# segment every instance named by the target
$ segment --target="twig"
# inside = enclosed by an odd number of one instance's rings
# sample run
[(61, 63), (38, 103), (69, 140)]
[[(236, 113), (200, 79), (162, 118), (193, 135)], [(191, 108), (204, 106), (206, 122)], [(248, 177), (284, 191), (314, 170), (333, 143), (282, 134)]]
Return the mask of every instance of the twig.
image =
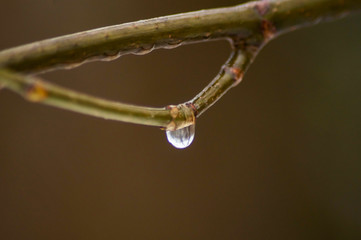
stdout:
[[(107, 27), (41, 41), (5, 50), (0, 53), (0, 84), (25, 96), (28, 100), (40, 102), (50, 105), (86, 114), (115, 120), (162, 127), (168, 130), (175, 130), (192, 124), (198, 116), (213, 104), (228, 90), (239, 83), (247, 69), (259, 50), (271, 39), (280, 34), (294, 29), (323, 21), (331, 20), (361, 9), (361, 0), (259, 0), (232, 7), (198, 11)], [(206, 88), (189, 103), (161, 108), (148, 108), (112, 102), (79, 93), (43, 82), (37, 78), (23, 75), (24, 74), (34, 74), (61, 68), (70, 68), (78, 66), (85, 62), (99, 60), (112, 60), (124, 54), (144, 54), (159, 48), (172, 48), (185, 44), (216, 39), (229, 39), (234, 49), (231, 56), (218, 75)]]

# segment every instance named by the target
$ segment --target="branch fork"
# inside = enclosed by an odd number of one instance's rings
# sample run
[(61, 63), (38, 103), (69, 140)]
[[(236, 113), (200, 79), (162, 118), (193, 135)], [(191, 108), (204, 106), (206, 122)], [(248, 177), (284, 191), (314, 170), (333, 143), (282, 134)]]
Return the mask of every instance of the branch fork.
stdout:
[[(54, 38), (0, 51), (0, 88), (4, 87), (18, 93), (28, 100), (93, 116), (120, 121), (153, 126), (157, 126), (165, 130), (174, 131), (195, 124), (195, 120), (225, 94), (230, 89), (238, 85), (257, 54), (266, 43), (280, 34), (305, 26), (342, 17), (351, 12), (358, 12), (361, 8), (361, 0), (258, 0), (231, 7), (197, 11), (112, 26)], [(162, 108), (153, 108), (130, 105), (106, 100), (80, 93), (48, 83), (33, 75), (52, 70), (74, 68), (86, 62), (98, 60), (110, 61), (126, 54), (143, 55), (160, 48), (170, 49), (185, 44), (224, 39), (230, 40), (232, 50), (231, 55), (218, 74), (201, 92), (190, 101), (176, 106), (172, 105)]]

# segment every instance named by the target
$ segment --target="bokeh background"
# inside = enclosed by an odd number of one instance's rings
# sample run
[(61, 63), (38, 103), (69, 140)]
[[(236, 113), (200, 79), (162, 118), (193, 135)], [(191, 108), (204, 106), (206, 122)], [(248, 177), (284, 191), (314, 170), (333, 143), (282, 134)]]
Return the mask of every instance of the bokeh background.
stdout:
[[(167, 143), (164, 132), (156, 128), (108, 121), (27, 102), (17, 95), (6, 90), (0, 91), (0, 239), (291, 239), (361, 239), (361, 15), (355, 15), (338, 21), (296, 31), (272, 41), (263, 49), (239, 86), (233, 89), (198, 120), (194, 143), (186, 150), (177, 150)], [(171, 50), (159, 50), (144, 56), (125, 56), (115, 61), (90, 63), (75, 69), (52, 72), (42, 75), (46, 79), (57, 84), (113, 100), (158, 107), (187, 101), (199, 92), (217, 73), (230, 52), (228, 42), (213, 42), (186, 46)], [(67, 0), (14, 0), (1, 2), (0, 26), (1, 32), (0, 49), (11, 47), (47, 38), (99, 27), (187, 11), (239, 4), (238, 0), (184, 0), (180, 1), (114, 0), (73, 1)]]

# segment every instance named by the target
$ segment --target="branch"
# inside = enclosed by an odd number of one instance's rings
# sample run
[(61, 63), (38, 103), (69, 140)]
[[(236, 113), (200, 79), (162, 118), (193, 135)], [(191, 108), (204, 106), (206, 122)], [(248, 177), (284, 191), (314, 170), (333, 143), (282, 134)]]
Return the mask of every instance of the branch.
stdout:
[(0, 82), (5, 87), (21, 95), (26, 99), (33, 102), (40, 102), (52, 106), (106, 119), (109, 119), (140, 124), (167, 128), (168, 124), (173, 121), (175, 125), (179, 127), (184, 127), (193, 123), (189, 119), (189, 113), (188, 108), (182, 107), (174, 120), (173, 120), (169, 109), (163, 108), (149, 108), (130, 105), (109, 101), (83, 94), (48, 83), (44, 82), (40, 79), (35, 77), (25, 76), (11, 72), (7, 70), (0, 70)]
[[(239, 83), (242, 79), (244, 74), (258, 52), (269, 40), (283, 33), (305, 26), (338, 18), (361, 9), (361, 0), (258, 0), (232, 7), (198, 11), (107, 27), (46, 40), (8, 49), (0, 52), (0, 84), (24, 96), (26, 99), (98, 117), (128, 122), (162, 127), (168, 130), (174, 130), (185, 127), (194, 123), (195, 119), (211, 106), (231, 88)], [(27, 76), (23, 74), (35, 74), (56, 69), (76, 67), (85, 62), (100, 60), (112, 60), (122, 55), (129, 54), (144, 54), (158, 48), (172, 48), (185, 44), (218, 39), (227, 39), (231, 42), (233, 50), (230, 58), (213, 81), (199, 94), (191, 102), (163, 108), (151, 108), (129, 105), (105, 100), (79, 93), (44, 82), (37, 78)]]

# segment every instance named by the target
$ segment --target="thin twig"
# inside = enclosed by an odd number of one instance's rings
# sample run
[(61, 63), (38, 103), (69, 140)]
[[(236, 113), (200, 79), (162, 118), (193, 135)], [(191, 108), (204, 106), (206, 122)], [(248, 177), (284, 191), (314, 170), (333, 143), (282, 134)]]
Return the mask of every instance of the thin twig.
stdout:
[[(168, 109), (164, 108), (151, 108), (141, 107), (125, 104), (104, 100), (70, 90), (47, 83), (36, 77), (29, 76), (25, 76), (11, 72), (7, 70), (0, 70), (0, 82), (7, 88), (21, 95), (26, 99), (33, 102), (40, 102), (49, 105), (77, 112), (103, 118), (153, 126), (160, 126), (165, 127), (172, 119)], [(180, 122), (181, 125), (186, 119), (179, 115), (178, 118)]]
[[(157, 18), (102, 28), (41, 41), (5, 50), (0, 52), (0, 84), (24, 96), (29, 100), (38, 102), (98, 117), (128, 122), (162, 127), (168, 130), (178, 129), (194, 123), (195, 117), (199, 116), (232, 87), (238, 84), (257, 53), (269, 40), (280, 34), (294, 29), (323, 21), (331, 20), (361, 9), (361, 0), (260, 0), (243, 4), (233, 7), (199, 11)], [(44, 82), (34, 77), (30, 77), (22, 74), (34, 74), (61, 68), (70, 68), (78, 66), (85, 62), (97, 60), (112, 60), (124, 54), (144, 54), (159, 48), (173, 48), (181, 45), (216, 39), (228, 39), (232, 43), (233, 51), (231, 56), (215, 79), (199, 94), (189, 103), (161, 108), (151, 108), (129, 105), (105, 100), (79, 93)]]
[(242, 81), (244, 74), (250, 65), (257, 53), (259, 48), (254, 48), (254, 46), (244, 46), (243, 44), (237, 45), (239, 44), (234, 43), (234, 48), (230, 57), (227, 62), (223, 65), (219, 74), (211, 81), (207, 87), (202, 90), (191, 102), (196, 110), (196, 115), (199, 116), (210, 107), (219, 99), (230, 89), (238, 85)]

